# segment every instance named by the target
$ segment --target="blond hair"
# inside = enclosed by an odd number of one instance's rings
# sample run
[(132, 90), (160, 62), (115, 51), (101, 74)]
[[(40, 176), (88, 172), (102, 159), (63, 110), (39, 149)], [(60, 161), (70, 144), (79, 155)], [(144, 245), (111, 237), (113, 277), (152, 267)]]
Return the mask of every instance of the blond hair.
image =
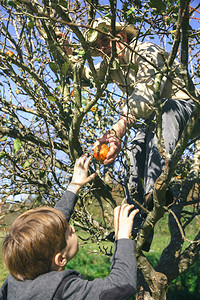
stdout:
[(12, 275), (18, 280), (33, 279), (42, 274), (49, 272), (51, 268), (52, 260), (55, 254), (63, 250), (66, 246), (66, 239), (65, 234), (69, 225), (63, 213), (54, 208), (48, 207), (42, 207), (33, 209), (26, 212), (19, 216), (13, 223), (10, 228), (9, 233), (5, 239), (2, 246), (2, 255), (3, 261), (10, 273)]

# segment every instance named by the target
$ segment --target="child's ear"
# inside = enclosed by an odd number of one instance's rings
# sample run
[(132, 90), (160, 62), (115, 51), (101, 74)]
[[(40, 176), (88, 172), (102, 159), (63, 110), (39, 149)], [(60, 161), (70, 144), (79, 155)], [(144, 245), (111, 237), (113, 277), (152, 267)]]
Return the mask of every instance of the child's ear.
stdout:
[(53, 257), (52, 262), (51, 269), (54, 270), (58, 270), (58, 271), (64, 268), (67, 262), (67, 258), (61, 253), (58, 253)]
[(57, 253), (55, 256), (55, 264), (62, 267), (66, 265), (67, 261), (66, 257), (62, 255), (64, 254), (60, 253)]

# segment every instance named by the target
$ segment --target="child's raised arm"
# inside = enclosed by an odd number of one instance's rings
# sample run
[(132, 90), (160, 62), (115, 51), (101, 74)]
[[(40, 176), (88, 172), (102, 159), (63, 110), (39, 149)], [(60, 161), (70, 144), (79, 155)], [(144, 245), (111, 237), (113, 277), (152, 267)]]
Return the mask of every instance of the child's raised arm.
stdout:
[(81, 187), (82, 187), (96, 177), (96, 173), (93, 174), (89, 176), (88, 175), (89, 164), (91, 160), (92, 156), (88, 158), (87, 159), (87, 154), (86, 154), (77, 159), (75, 164), (74, 169), (72, 180), (67, 189), (60, 200), (56, 203), (55, 208), (63, 212), (66, 217), (67, 221), (69, 221), (72, 214), (74, 210), (74, 208), (78, 198), (77, 194)]
[(117, 206), (114, 210), (114, 220), (115, 236), (115, 240), (124, 239), (128, 239), (130, 238), (132, 233), (133, 221), (135, 216), (138, 212), (140, 210), (136, 209), (132, 209), (134, 208), (134, 205), (124, 204), (120, 206)]
[(89, 164), (91, 160), (92, 156), (91, 155), (88, 159), (86, 154), (77, 159), (76, 161), (73, 174), (72, 180), (67, 189), (67, 190), (77, 194), (80, 188), (81, 188), (86, 184), (93, 180), (97, 174), (95, 173), (89, 176), (88, 174)]

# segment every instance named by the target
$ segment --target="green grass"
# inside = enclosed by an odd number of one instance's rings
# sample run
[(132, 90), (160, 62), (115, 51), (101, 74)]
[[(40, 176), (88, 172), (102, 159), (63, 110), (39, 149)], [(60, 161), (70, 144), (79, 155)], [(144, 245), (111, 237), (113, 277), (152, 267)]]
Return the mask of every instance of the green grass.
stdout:
[[(200, 300), (200, 279), (199, 275), (200, 263), (200, 258), (194, 265), (190, 267), (190, 269), (182, 274), (177, 278), (173, 280), (169, 287), (167, 294), (167, 300)], [(146, 254), (147, 257), (153, 266), (156, 266), (162, 252), (167, 246), (170, 240), (170, 236), (168, 227), (167, 222), (168, 224), (168, 216), (166, 215), (156, 224), (155, 229), (154, 238), (151, 247), (150, 252)], [(198, 219), (192, 222), (187, 230), (186, 229), (185, 235), (188, 240), (194, 240), (194, 232), (197, 233), (199, 228)], [(186, 241), (183, 245), (183, 250), (187, 247), (189, 243)]]
[(200, 281), (199, 274), (200, 264), (200, 260), (199, 260), (186, 272), (182, 274), (171, 283), (167, 295), (167, 300), (175, 300), (179, 299), (184, 300), (199, 300), (200, 298)]
[(85, 249), (80, 248), (79, 253), (68, 263), (66, 267), (67, 269), (71, 269), (79, 271), (84, 277), (85, 278), (89, 280), (92, 280), (96, 278), (104, 278), (109, 275), (110, 267), (110, 258), (107, 257), (103, 255), (98, 254), (94, 254), (88, 253), (89, 252)]
[[(7, 269), (3, 266), (2, 257), (0, 254), (0, 287), (7, 276), (8, 274)], [(0, 235), (0, 250), (2, 245), (3, 240), (3, 236), (4, 236), (1, 232)]]
[[(96, 243), (92, 243), (84, 244), (83, 240), (79, 239), (79, 251), (77, 255), (67, 264), (66, 269), (71, 269), (79, 271), (84, 277), (85, 278), (89, 280), (93, 280), (95, 278), (100, 278), (98, 277), (104, 278), (109, 275), (110, 269), (110, 256), (101, 254), (98, 247)], [(103, 246), (107, 249), (108, 253), (113, 253), (113, 246), (114, 246), (112, 242), (107, 242), (103, 241), (105, 242), (100, 242), (100, 247), (104, 247)], [(82, 231), (81, 231), (76, 230), (77, 234), (83, 239), (89, 238), (88, 234)]]

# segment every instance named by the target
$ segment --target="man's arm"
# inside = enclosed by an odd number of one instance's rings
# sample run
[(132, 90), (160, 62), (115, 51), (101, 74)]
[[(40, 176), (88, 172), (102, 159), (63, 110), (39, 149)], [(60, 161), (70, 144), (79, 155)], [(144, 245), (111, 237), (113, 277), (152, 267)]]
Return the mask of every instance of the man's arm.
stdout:
[(131, 115), (128, 117), (124, 116), (119, 119), (117, 123), (114, 124), (110, 130), (106, 132), (103, 136), (96, 141), (93, 147), (93, 149), (97, 146), (98, 146), (105, 143), (105, 144), (109, 143), (110, 145), (110, 150), (107, 155), (106, 159), (104, 160), (104, 164), (107, 164), (113, 162), (121, 150), (121, 140), (132, 123), (134, 123), (135, 119), (133, 115)]

